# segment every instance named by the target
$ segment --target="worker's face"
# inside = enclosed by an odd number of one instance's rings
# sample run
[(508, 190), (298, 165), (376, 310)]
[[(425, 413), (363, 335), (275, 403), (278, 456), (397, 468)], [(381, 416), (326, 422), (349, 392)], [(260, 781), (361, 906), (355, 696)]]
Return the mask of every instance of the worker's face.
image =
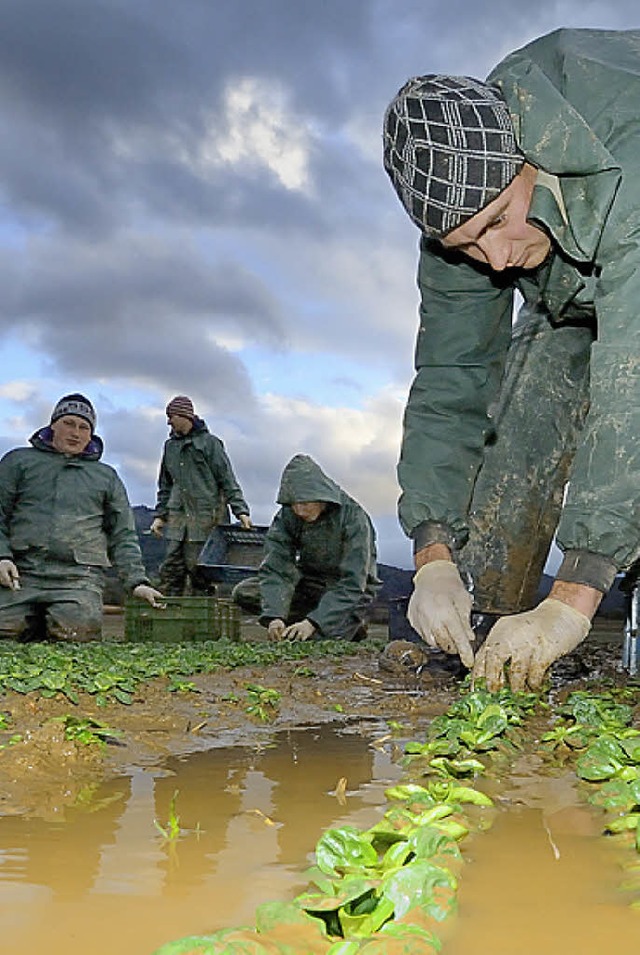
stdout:
[(496, 271), (502, 271), (507, 268), (534, 269), (542, 263), (550, 251), (551, 243), (545, 232), (527, 221), (533, 190), (537, 175), (536, 168), (526, 163), (520, 172), (501, 194), (473, 217), (443, 238), (441, 243), (447, 248), (456, 249), (473, 259), (489, 266)]
[(326, 508), (326, 502), (298, 502), (291, 505), (294, 513), (301, 519), (306, 522), (313, 522), (317, 520)]
[(85, 450), (91, 439), (92, 433), (90, 424), (84, 419), (75, 415), (64, 415), (50, 425), (53, 435), (52, 444), (55, 450), (61, 453), (73, 455), (79, 455)]
[(193, 423), (191, 419), (181, 415), (173, 414), (168, 416), (167, 421), (168, 424), (175, 433), (183, 436), (189, 433), (193, 427)]

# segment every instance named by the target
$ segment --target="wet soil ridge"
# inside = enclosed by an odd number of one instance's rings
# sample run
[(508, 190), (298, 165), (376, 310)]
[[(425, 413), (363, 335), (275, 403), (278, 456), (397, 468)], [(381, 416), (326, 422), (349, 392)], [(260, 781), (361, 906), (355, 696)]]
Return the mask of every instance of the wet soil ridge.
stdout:
[(537, 695), (475, 689), (467, 693), (431, 722), (425, 741), (405, 744), (404, 780), (385, 791), (389, 806), (380, 822), (365, 831), (352, 826), (326, 830), (315, 847), (315, 865), (308, 871), (309, 889), (289, 903), (271, 902), (258, 907), (254, 929), (225, 929), (210, 935), (184, 938), (161, 947), (155, 955), (231, 955), (235, 952), (343, 955), (439, 952), (444, 924), (456, 910), (458, 879), (464, 862), (459, 846), (468, 835), (489, 830), (495, 815), (494, 801), (487, 793), (505, 777), (515, 755), (533, 747), (541, 749), (550, 765), (571, 763), (583, 784), (585, 798), (606, 813), (603, 832), (615, 836), (634, 852), (622, 890), (631, 894), (631, 905), (640, 907), (640, 731), (631, 725), (640, 696), (639, 688), (627, 687), (596, 693), (581, 690), (570, 694), (551, 711), (551, 727), (540, 735), (540, 711), (549, 708)]

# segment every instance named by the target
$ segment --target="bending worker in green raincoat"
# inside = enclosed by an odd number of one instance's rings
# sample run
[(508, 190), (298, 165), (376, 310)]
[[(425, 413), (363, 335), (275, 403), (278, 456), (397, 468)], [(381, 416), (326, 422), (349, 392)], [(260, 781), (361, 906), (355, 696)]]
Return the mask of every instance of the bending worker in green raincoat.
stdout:
[(261, 623), (267, 626), (272, 640), (317, 638), (357, 640), (366, 637), (366, 611), (380, 585), (377, 576), (375, 534), (370, 518), (362, 507), (323, 472), (317, 463), (307, 455), (299, 454), (292, 458), (283, 471), (277, 501), (281, 505), (268, 530), (265, 542), (265, 554), (259, 570), (259, 582), (261, 602)]
[(168, 542), (166, 557), (160, 568), (160, 585), (168, 596), (182, 596), (189, 579), (193, 594), (208, 592), (208, 584), (198, 571), (198, 559), (206, 539), (215, 525), (227, 522), (229, 506), (244, 528), (251, 528), (250, 512), (222, 442), (217, 436), (210, 433), (205, 422), (195, 414), (193, 403), (187, 396), (176, 396), (166, 406), (167, 421), (171, 431), (164, 445), (159, 475), (156, 512), (150, 531), (157, 537), (165, 536)]
[(113, 563), (128, 591), (154, 605), (163, 595), (148, 584), (127, 491), (113, 468), (100, 461), (103, 449), (102, 439), (94, 432), (96, 417), (92, 403), (80, 393), (63, 396), (54, 407), (49, 425), (37, 431), (30, 440), (31, 447), (12, 449), (0, 460), (0, 637), (29, 640), (45, 638), (76, 640), (98, 639), (101, 635), (104, 570)]
[[(504, 682), (506, 668), (512, 688), (539, 688), (550, 665), (585, 640), (597, 607), (618, 573), (630, 566), (640, 552), (640, 31), (558, 30), (511, 54), (482, 82), (466, 77), (427, 75), (407, 81), (385, 112), (384, 164), (402, 203), (421, 231), (419, 281), (421, 299), (415, 380), (406, 406), (399, 476), (402, 492), (398, 510), (405, 531), (413, 538), (416, 570), (408, 618), (427, 643), (459, 657), (494, 690)], [(563, 559), (548, 597), (530, 610), (555, 528)], [(470, 616), (473, 599), (476, 611), (501, 615), (475, 659)], [(512, 334), (513, 291), (520, 293), (525, 302)], [(468, 570), (473, 581), (473, 598), (462, 580)]]

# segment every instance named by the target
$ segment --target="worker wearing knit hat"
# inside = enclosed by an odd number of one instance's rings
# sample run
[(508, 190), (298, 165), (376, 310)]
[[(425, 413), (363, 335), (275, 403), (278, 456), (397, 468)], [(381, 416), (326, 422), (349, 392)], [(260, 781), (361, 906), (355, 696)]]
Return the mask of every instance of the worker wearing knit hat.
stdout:
[[(384, 167), (407, 213), (420, 230), (420, 324), (415, 355), (416, 376), (408, 397), (398, 471), (400, 523), (413, 542), (416, 572), (407, 618), (426, 644), (457, 656), (492, 691), (509, 682), (513, 690), (540, 689), (550, 665), (584, 641), (597, 607), (618, 573), (632, 567), (640, 552), (640, 373), (640, 112), (640, 32), (559, 29), (509, 54), (481, 81), (466, 76), (431, 73), (409, 79), (392, 100), (383, 118)], [(541, 577), (554, 536), (563, 556), (548, 598), (539, 599)], [(475, 656), (472, 611), (484, 618), (500, 616)], [(524, 301), (514, 325), (514, 303)]]
[(182, 596), (189, 587), (192, 593), (208, 593), (209, 584), (198, 565), (200, 554), (210, 532), (217, 524), (229, 522), (229, 508), (244, 527), (251, 528), (250, 512), (222, 442), (217, 436), (210, 433), (205, 422), (195, 414), (193, 402), (188, 396), (179, 395), (172, 398), (165, 407), (171, 433), (164, 446), (159, 474), (156, 513), (150, 529), (154, 535), (167, 540), (167, 551), (160, 569), (161, 589), (169, 596)]
[(525, 160), (518, 147), (508, 109), (498, 90), (472, 78), (440, 75), (426, 75), (410, 79), (401, 89), (387, 109), (384, 125), (384, 166), (410, 218), (427, 234), (441, 236), (456, 228), (492, 201), (512, 181)]
[(166, 409), (166, 414), (168, 418), (174, 415), (181, 416), (193, 421), (196, 417), (192, 400), (185, 396), (176, 396), (168, 402)]
[(52, 412), (50, 422), (52, 424), (61, 417), (68, 415), (73, 415), (88, 421), (91, 426), (92, 434), (95, 430), (96, 424), (96, 415), (95, 410), (92, 404), (84, 395), (78, 393), (74, 393), (62, 397), (56, 404)]
[(106, 567), (114, 567), (128, 593), (155, 606), (164, 596), (150, 585), (143, 562), (134, 519), (125, 486), (114, 468), (102, 461), (103, 441), (95, 432), (96, 414), (92, 404), (83, 394), (73, 393), (64, 396), (54, 405), (49, 424), (39, 428), (30, 438), (29, 446), (10, 449), (0, 460), (0, 637), (29, 641), (46, 639), (84, 641), (101, 637)]

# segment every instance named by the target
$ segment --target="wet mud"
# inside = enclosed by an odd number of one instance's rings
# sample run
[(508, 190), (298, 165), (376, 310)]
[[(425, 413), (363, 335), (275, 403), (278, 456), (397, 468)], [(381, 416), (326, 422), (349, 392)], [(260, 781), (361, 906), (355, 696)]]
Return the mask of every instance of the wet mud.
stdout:
[[(132, 704), (99, 706), (87, 696), (75, 708), (65, 699), (7, 694), (1, 707), (25, 736), (22, 744), (0, 751), (0, 955), (45, 950), (51, 955), (149, 954), (171, 938), (251, 923), (260, 902), (291, 898), (305, 887), (304, 872), (322, 830), (333, 825), (371, 826), (384, 810), (384, 789), (399, 777), (404, 739), (419, 739), (433, 717), (447, 709), (460, 693), (461, 672), (440, 658), (417, 673), (404, 665), (381, 665), (379, 653), (364, 650), (354, 657), (241, 668), (192, 677), (196, 692), (169, 693), (166, 681), (155, 680), (137, 691)], [(600, 835), (595, 811), (581, 803), (571, 778), (549, 776), (533, 754), (513, 766), (499, 793), (499, 810), (490, 839), (472, 838), (460, 894), (461, 913), (443, 934), (446, 955), (468, 955), (482, 951), (534, 953), (602, 952), (604, 931), (610, 950), (640, 939), (640, 917), (627, 908), (617, 889), (622, 867)], [(584, 647), (554, 668), (551, 698), (559, 700), (572, 689), (627, 683), (621, 664), (621, 623), (601, 624)], [(75, 709), (114, 730), (103, 749), (65, 740), (62, 722), (56, 722)], [(246, 685), (259, 684), (281, 694), (278, 707), (265, 722), (245, 710)], [(180, 838), (166, 838), (173, 808), (179, 816)], [(539, 916), (544, 905), (548, 914), (546, 929)]]

